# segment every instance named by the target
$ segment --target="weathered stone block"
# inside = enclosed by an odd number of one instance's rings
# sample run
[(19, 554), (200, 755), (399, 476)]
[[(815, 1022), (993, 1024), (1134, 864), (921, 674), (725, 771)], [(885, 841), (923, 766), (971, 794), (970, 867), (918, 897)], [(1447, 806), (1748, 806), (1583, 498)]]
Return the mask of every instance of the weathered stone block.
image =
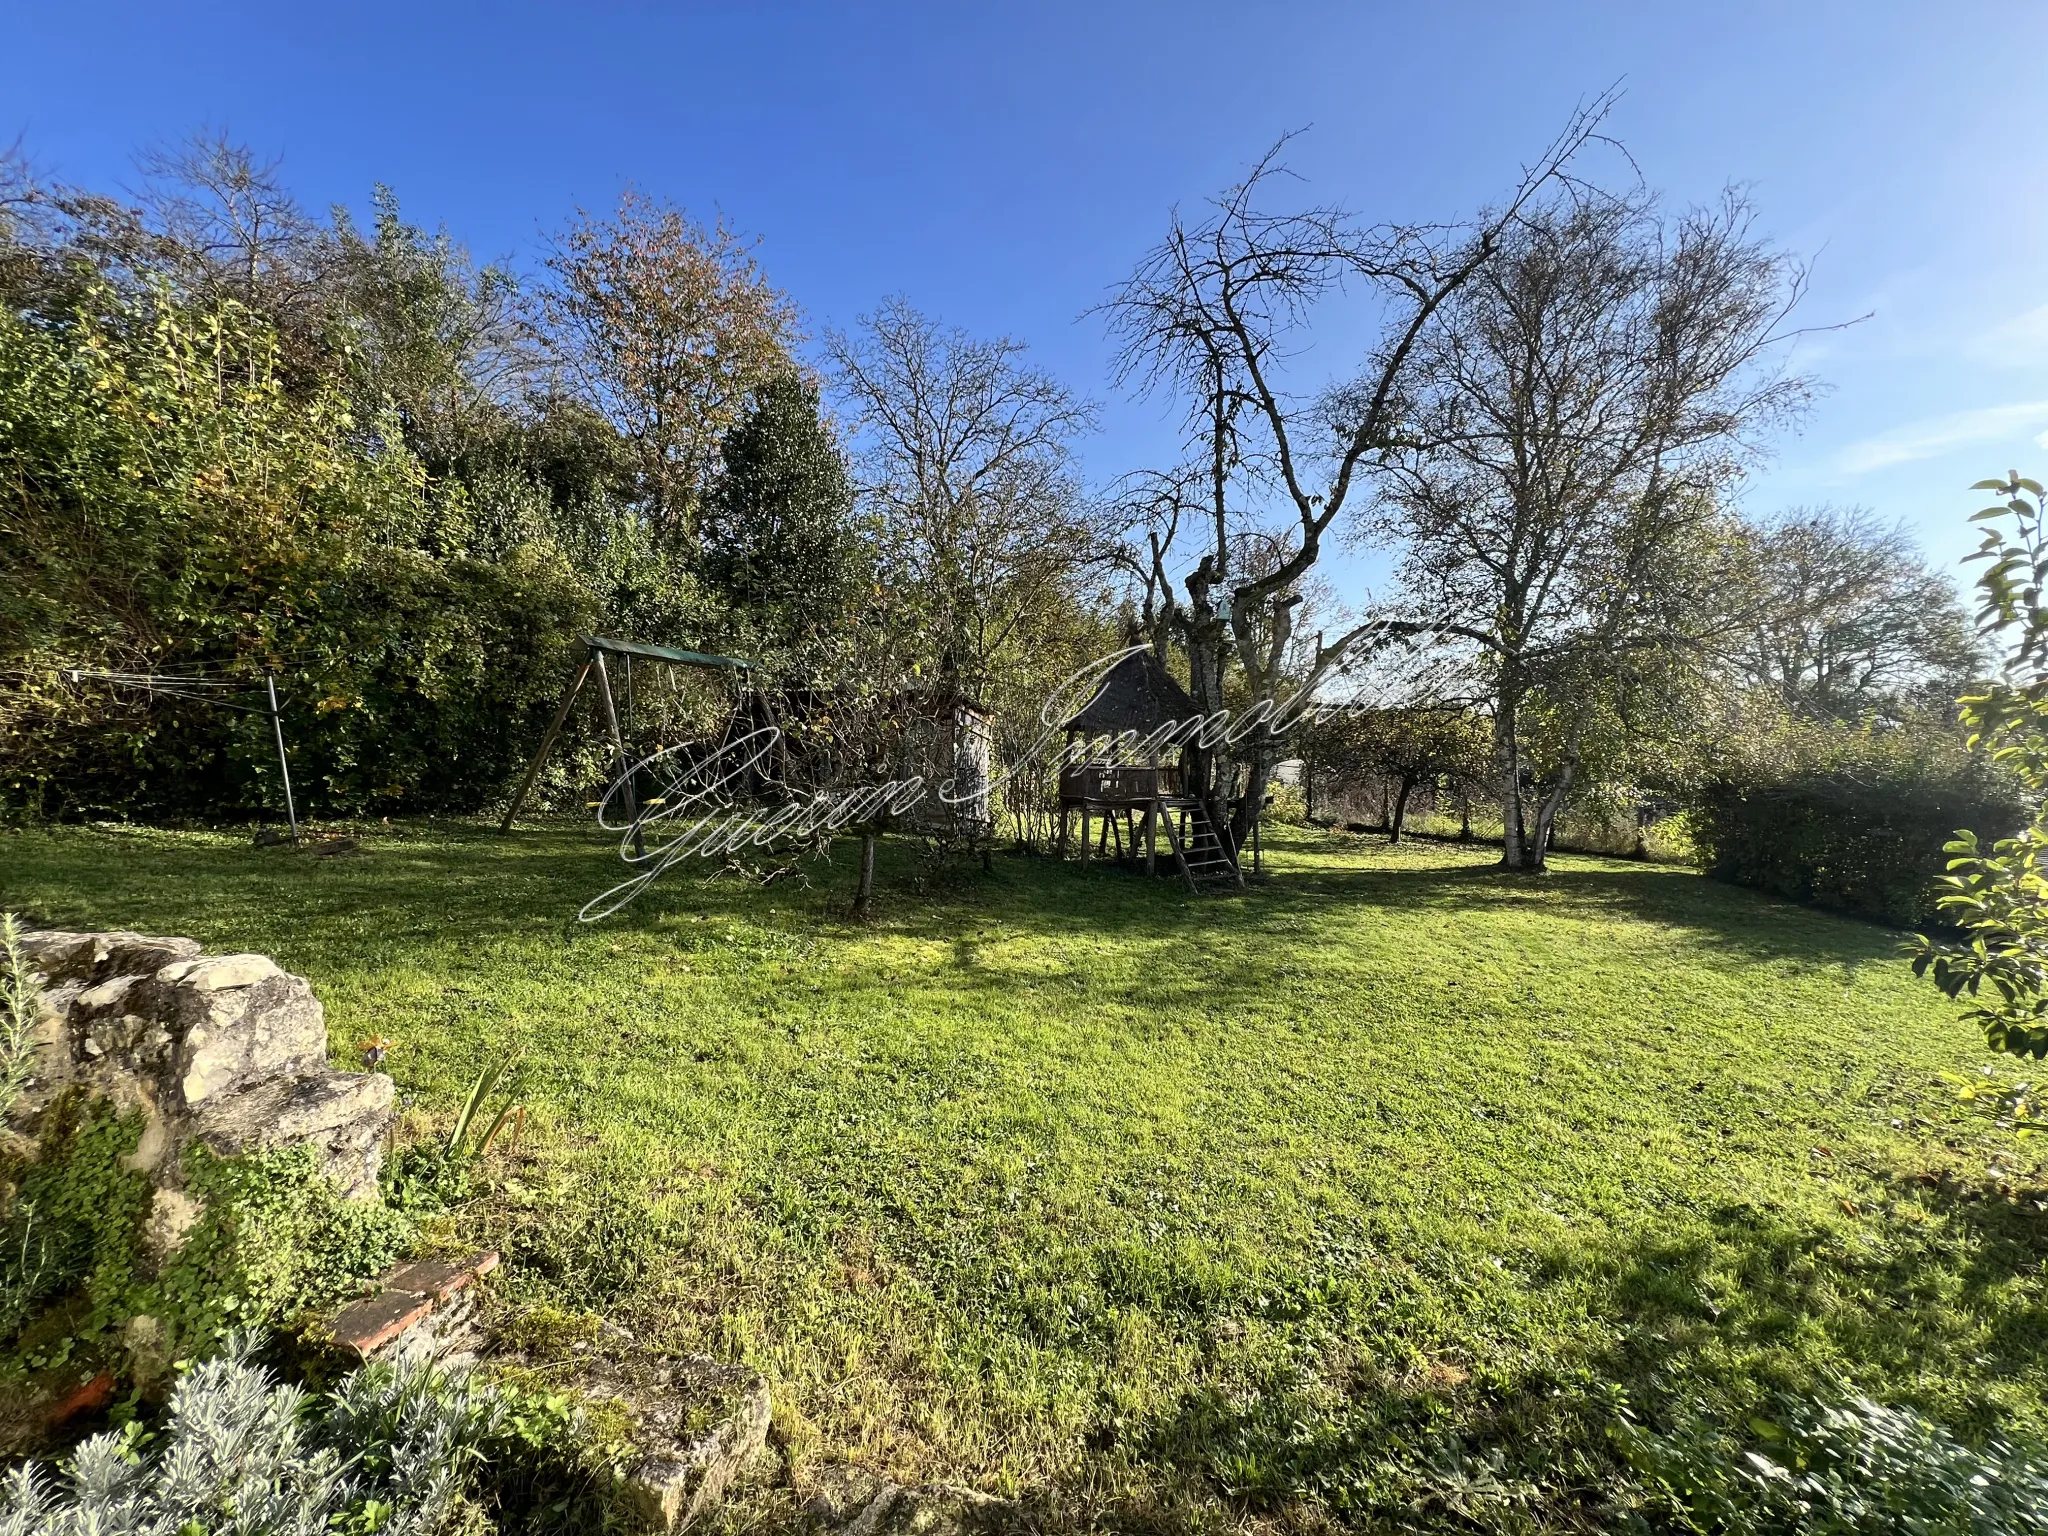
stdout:
[(183, 1148), (198, 1140), (224, 1154), (301, 1143), (313, 1144), (329, 1174), (350, 1197), (374, 1198), (384, 1139), (392, 1114), (393, 1087), (389, 1077), (338, 1072), (327, 1067), (324, 1013), (309, 984), (260, 954), (205, 956), (196, 941), (123, 932), (100, 934), (38, 930), (25, 935), (24, 950), (45, 980), (44, 1013), (35, 1033), (35, 1075), (8, 1115), (8, 1125), (26, 1132), (65, 1090), (79, 1086), (145, 1116), (141, 1143), (128, 1161), (168, 1191), (179, 1187)]
[(50, 983), (73, 981), (88, 983), (112, 975), (150, 975), (170, 964), (194, 958), (201, 953), (201, 945), (189, 938), (148, 936), (126, 931), (96, 933), (55, 930), (33, 930), (23, 936), (23, 951)]
[(382, 1074), (356, 1074), (323, 1067), (306, 1075), (274, 1079), (190, 1105), (183, 1119), (186, 1142), (199, 1142), (220, 1155), (229, 1156), (261, 1149), (308, 1145), (314, 1148), (326, 1173), (350, 1199), (374, 1196), (385, 1136), (391, 1121), (395, 1094), (392, 1079)]
[(628, 1475), (625, 1499), (636, 1521), (647, 1531), (679, 1532), (720, 1499), (764, 1446), (772, 1409), (766, 1383), (752, 1371), (699, 1356), (619, 1362), (595, 1361), (570, 1384), (586, 1398), (617, 1403), (632, 1422), (631, 1441), (638, 1458)]

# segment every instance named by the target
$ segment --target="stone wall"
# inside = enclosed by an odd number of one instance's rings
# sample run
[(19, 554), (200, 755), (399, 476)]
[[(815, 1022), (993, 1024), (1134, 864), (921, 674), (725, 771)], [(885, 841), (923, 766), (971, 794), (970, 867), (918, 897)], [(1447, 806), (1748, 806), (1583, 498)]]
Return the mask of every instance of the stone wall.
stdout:
[(300, 1144), (314, 1145), (329, 1176), (350, 1198), (373, 1198), (394, 1099), (390, 1077), (330, 1069), (323, 1010), (307, 982), (258, 954), (205, 955), (196, 941), (123, 932), (91, 933), (39, 930), (25, 934), (25, 955), (45, 980), (45, 1009), (35, 1039), (35, 1077), (7, 1116), (9, 1127), (32, 1135), (44, 1110), (69, 1089), (79, 1086), (144, 1114), (144, 1131), (132, 1163), (149, 1173), (159, 1192), (152, 1224), (171, 1241), (193, 1213), (182, 1194), (184, 1150), (197, 1143), (223, 1155)]

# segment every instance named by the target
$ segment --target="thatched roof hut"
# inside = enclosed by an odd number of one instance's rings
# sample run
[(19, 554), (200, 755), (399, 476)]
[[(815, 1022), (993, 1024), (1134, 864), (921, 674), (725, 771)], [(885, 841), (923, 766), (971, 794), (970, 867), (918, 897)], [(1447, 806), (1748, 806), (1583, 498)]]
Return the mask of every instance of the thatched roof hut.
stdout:
[(1172, 676), (1150, 648), (1127, 655), (1106, 673), (1093, 699), (1065, 723), (1064, 730), (1091, 738), (1135, 732), (1141, 737), (1167, 724), (1199, 717), (1202, 711), (1190, 695)]

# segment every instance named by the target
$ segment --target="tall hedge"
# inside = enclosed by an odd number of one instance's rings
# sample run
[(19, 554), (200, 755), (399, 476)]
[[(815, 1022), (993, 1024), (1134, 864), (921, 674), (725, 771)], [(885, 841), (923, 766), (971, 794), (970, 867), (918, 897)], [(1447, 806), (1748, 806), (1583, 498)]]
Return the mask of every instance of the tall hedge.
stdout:
[[(259, 706), (264, 673), (277, 676), (302, 811), (469, 810), (494, 797), (538, 735), (577, 634), (595, 619), (592, 595), (553, 546), (537, 543), (488, 560), (469, 553), (463, 497), (438, 495), (389, 423), (357, 420), (332, 382), (287, 388), (273, 335), (237, 309), (188, 309), (164, 294), (93, 289), (73, 312), (56, 318), (0, 310), (0, 808), (33, 814), (229, 815), (282, 808), (274, 739)], [(90, 673), (198, 676), (237, 685), (212, 702), (90, 681)]]
[(1958, 732), (1938, 720), (1899, 726), (1855, 726), (1830, 723), (1785, 723), (1759, 735), (1720, 744), (1685, 796), (1692, 840), (1701, 866), (1716, 878), (1903, 927), (1939, 920), (1932, 883), (1945, 867), (1944, 845), (1959, 828), (1970, 828), (1986, 841), (2013, 834), (2029, 817), (2020, 789), (2008, 774), (1966, 750)]

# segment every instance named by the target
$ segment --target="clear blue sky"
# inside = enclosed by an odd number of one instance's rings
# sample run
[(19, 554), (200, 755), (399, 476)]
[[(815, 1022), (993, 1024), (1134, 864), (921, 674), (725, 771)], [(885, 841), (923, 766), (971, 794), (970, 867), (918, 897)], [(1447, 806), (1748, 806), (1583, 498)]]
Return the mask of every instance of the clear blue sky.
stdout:
[(1454, 218), (1502, 191), (1581, 99), (1619, 79), (1626, 93), (1612, 123), (1652, 183), (1680, 203), (1748, 182), (1776, 239), (1817, 259), (1807, 321), (1874, 318), (1805, 347), (1799, 358), (1833, 389), (1748, 492), (1756, 509), (1833, 499), (1908, 520), (1944, 559), (1967, 549), (1968, 482), (2008, 467), (2048, 471), (2048, 135), (2040, 128), (2039, 69), (2048, 54), (2048, 7), (2037, 3), (1519, 4), (793, 5), (36, 5), (13, 0), (0, 49), (0, 137), (17, 133), (44, 170), (97, 187), (131, 179), (134, 150), (209, 124), (278, 155), (306, 202), (364, 204), (373, 182), (391, 184), (416, 221), (446, 225), (481, 256), (530, 261), (538, 235), (578, 204), (605, 205), (627, 181), (756, 234), (767, 269), (819, 325), (842, 324), (891, 291), (975, 332), (1009, 332), (1107, 411), (1086, 463), (1097, 480), (1170, 456), (1173, 436), (1161, 408), (1112, 396), (1101, 324), (1083, 313), (1160, 233), (1167, 208), (1213, 191), (1284, 130), (1308, 128), (1289, 155), (1316, 195), (1386, 218)]

